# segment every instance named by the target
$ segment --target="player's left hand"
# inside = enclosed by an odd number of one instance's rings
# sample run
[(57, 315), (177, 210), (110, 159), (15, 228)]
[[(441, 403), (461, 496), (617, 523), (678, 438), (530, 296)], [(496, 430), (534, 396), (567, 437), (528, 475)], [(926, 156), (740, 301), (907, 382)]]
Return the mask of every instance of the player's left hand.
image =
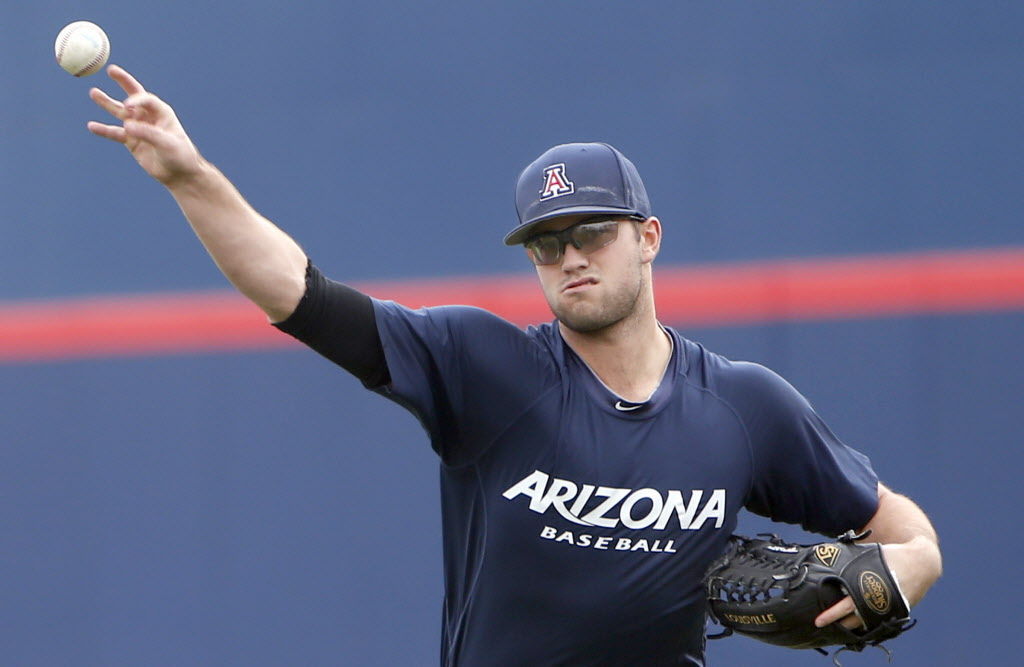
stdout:
[[(929, 548), (929, 542), (915, 540), (904, 544), (882, 544), (883, 558), (896, 580), (910, 607), (916, 605), (922, 598), (934, 580), (925, 580), (922, 576), (923, 568), (918, 566), (919, 560), (923, 555), (920, 550)], [(820, 614), (815, 620), (816, 627), (822, 627), (838, 621), (844, 627), (851, 630), (862, 628), (863, 624), (855, 612), (855, 606), (852, 599), (847, 596)]]

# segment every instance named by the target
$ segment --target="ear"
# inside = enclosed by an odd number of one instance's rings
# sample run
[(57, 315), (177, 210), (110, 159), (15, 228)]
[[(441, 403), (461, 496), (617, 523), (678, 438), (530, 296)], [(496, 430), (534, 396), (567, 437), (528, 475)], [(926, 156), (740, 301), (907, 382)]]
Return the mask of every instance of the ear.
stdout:
[(660, 221), (657, 217), (652, 216), (642, 223), (639, 224), (641, 249), (641, 255), (643, 263), (652, 263), (659, 251), (662, 235), (662, 229)]

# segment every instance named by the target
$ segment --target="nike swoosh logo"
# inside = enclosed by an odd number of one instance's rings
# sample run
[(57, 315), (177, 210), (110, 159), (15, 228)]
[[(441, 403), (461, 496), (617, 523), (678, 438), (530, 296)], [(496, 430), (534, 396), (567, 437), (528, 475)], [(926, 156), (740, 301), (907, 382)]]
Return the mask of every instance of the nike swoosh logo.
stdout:
[(627, 412), (636, 410), (644, 407), (645, 403), (626, 405), (620, 400), (615, 403), (614, 406), (617, 410)]

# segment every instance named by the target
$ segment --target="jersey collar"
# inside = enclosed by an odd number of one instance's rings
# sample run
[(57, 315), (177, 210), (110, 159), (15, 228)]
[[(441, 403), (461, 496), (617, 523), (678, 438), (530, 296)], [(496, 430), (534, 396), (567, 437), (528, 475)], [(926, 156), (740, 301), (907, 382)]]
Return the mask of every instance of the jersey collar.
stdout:
[(659, 384), (647, 400), (639, 403), (627, 401), (608, 387), (579, 355), (562, 338), (556, 321), (554, 328), (563, 349), (563, 354), (570, 371), (569, 377), (580, 384), (589, 396), (603, 411), (621, 418), (637, 420), (648, 418), (661, 411), (668, 402), (672, 394), (679, 371), (682, 354), (682, 345), (676, 332), (659, 324), (661, 329), (669, 339), (672, 347), (669, 359)]

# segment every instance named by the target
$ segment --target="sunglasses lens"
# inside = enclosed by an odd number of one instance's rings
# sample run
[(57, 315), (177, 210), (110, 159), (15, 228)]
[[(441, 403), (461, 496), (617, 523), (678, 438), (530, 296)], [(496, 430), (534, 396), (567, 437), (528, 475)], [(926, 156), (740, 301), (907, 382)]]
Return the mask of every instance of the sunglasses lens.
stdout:
[(552, 235), (545, 235), (533, 239), (526, 243), (526, 247), (529, 252), (532, 259), (537, 265), (547, 265), (557, 263), (561, 256), (561, 251), (563, 244), (560, 239)]
[(580, 249), (583, 253), (588, 254), (606, 246), (616, 240), (619, 226), (616, 221), (606, 221), (579, 225), (572, 229), (572, 238), (574, 246)]
[(590, 254), (614, 242), (617, 238), (619, 225), (615, 219), (589, 223), (580, 223), (559, 232), (541, 234), (527, 241), (525, 246), (533, 262), (538, 265), (549, 265), (558, 263), (561, 259), (564, 246), (569, 243), (585, 254)]

